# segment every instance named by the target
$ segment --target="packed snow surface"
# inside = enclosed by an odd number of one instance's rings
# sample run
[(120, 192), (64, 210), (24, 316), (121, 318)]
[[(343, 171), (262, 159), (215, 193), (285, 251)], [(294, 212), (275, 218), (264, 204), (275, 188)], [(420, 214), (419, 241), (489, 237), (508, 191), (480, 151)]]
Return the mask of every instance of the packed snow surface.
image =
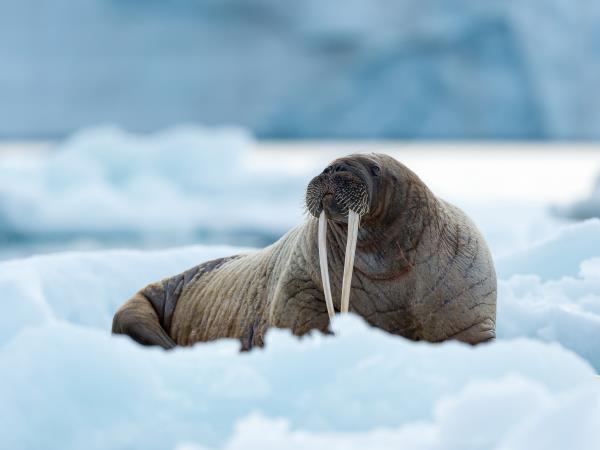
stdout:
[(123, 251), (75, 252), (34, 257), (0, 263), (1, 312), (0, 317), (0, 449), (175, 449), (180, 450), (315, 449), (596, 449), (600, 438), (600, 381), (596, 375), (600, 364), (600, 248), (600, 220), (564, 228), (560, 233), (525, 250), (499, 258), (498, 341), (475, 347), (453, 342), (438, 345), (411, 342), (369, 327), (356, 315), (335, 320), (336, 336), (312, 335), (299, 340), (283, 330), (269, 331), (266, 348), (240, 355), (237, 341), (221, 341), (168, 352), (139, 346), (125, 336), (113, 337), (109, 333), (112, 316), (117, 306), (145, 284), (209, 259), (241, 251), (230, 247), (191, 247), (155, 252)]

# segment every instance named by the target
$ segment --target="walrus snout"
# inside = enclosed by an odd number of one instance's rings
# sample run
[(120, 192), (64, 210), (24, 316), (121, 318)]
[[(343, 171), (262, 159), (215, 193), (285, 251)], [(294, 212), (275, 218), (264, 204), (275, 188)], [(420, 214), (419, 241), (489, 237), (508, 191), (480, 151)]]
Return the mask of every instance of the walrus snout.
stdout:
[(322, 173), (312, 179), (307, 188), (306, 195), (306, 206), (309, 213), (317, 218), (324, 209), (328, 217), (335, 220), (346, 221), (350, 210), (357, 212), (361, 216), (367, 213), (369, 209), (369, 200), (368, 187), (361, 177), (341, 165), (330, 166)]

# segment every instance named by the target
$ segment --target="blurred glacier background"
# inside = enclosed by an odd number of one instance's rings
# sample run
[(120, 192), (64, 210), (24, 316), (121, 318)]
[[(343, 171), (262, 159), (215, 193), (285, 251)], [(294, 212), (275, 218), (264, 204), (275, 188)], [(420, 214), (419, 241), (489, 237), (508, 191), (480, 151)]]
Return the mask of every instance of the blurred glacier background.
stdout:
[(0, 1), (0, 137), (62, 138), (79, 129), (107, 122), (118, 124), (131, 131), (150, 132), (184, 122), (212, 125), (233, 124), (247, 128), (261, 138), (542, 139), (591, 139), (599, 137), (600, 103), (597, 98), (600, 50), (598, 25), (600, 6), (596, 2), (557, 0), (428, 1), (350, 0), (283, 2), (272, 0), (93, 0)]
[[(434, 1), (346, 0), (287, 2), (272, 0), (0, 0), (0, 411), (0, 449), (99, 449), (124, 448), (194, 450), (287, 449), (596, 449), (600, 436), (600, 177), (600, 4), (589, 1), (547, 0)], [(413, 343), (368, 327), (356, 317), (337, 318), (335, 338), (312, 335), (299, 341), (281, 329), (269, 334), (267, 348), (240, 356), (236, 342), (222, 341), (164, 353), (109, 334), (115, 308), (145, 284), (179, 272), (202, 261), (268, 245), (306, 217), (303, 202), (306, 183), (332, 159), (353, 152), (388, 152), (414, 170), (436, 194), (460, 206), (476, 221), (492, 250), (499, 279), (497, 341), (489, 346)]]

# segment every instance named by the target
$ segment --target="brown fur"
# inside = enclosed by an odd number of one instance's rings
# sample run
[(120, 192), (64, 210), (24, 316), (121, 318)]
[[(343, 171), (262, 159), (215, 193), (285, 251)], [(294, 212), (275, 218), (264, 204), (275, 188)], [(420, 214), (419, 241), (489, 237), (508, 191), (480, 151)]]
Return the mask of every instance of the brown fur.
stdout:
[[(385, 155), (353, 155), (339, 160), (349, 164), (357, 177), (367, 180), (367, 167), (376, 163), (381, 169), (380, 176), (368, 178), (371, 199), (370, 212), (361, 218), (349, 310), (360, 315), (371, 325), (414, 340), (442, 341), (448, 339), (456, 339), (475, 344), (495, 337), (496, 295), (496, 277), (490, 253), (483, 238), (473, 223), (457, 208), (435, 197), (416, 175), (397, 161)], [(207, 262), (176, 276), (147, 286), (121, 307), (113, 320), (113, 332), (127, 334), (142, 344), (154, 344), (168, 348), (227, 337), (240, 339), (243, 349), (264, 345), (264, 335), (270, 327), (288, 328), (298, 336), (313, 330), (328, 332), (328, 320), (318, 262), (316, 217), (309, 217), (306, 221), (289, 232), (273, 245), (254, 253)], [(328, 220), (328, 251), (333, 298), (338, 310), (346, 240), (346, 223), (342, 220)], [(332, 177), (336, 174), (323, 174), (318, 177)]]

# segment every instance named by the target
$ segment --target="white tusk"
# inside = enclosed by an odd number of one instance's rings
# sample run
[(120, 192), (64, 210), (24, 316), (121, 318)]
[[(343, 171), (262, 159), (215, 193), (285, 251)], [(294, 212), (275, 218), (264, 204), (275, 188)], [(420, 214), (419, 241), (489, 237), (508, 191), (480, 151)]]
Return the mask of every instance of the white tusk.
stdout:
[(351, 284), (357, 239), (358, 229), (360, 218), (359, 214), (352, 210), (349, 210), (348, 219), (348, 232), (346, 249), (342, 285), (341, 312), (346, 314), (349, 310), (349, 305)]
[(325, 211), (322, 211), (319, 217), (318, 236), (318, 247), (320, 268), (323, 286), (327, 309), (330, 320), (334, 317), (335, 312), (332, 297), (329, 277), (326, 242), (327, 221)]

